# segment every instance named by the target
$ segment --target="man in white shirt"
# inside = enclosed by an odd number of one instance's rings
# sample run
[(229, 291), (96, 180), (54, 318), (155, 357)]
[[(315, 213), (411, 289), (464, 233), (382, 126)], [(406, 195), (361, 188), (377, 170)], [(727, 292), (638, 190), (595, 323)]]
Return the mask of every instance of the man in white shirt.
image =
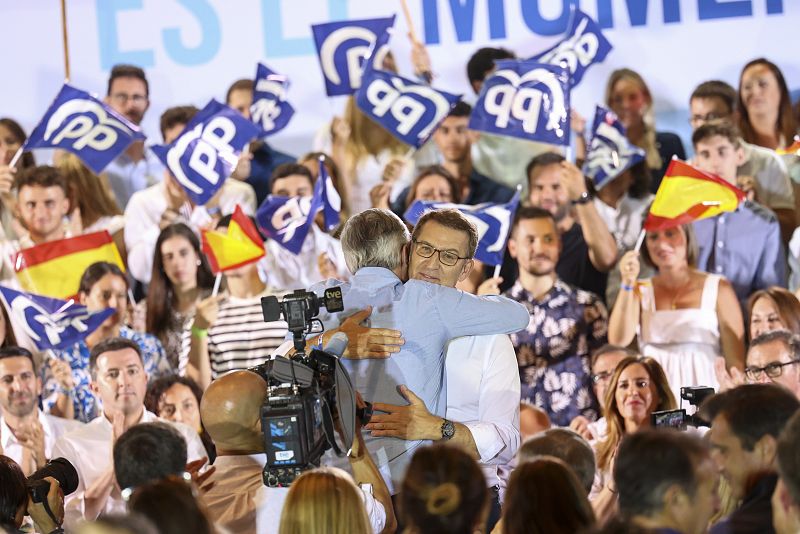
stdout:
[[(101, 513), (125, 512), (125, 505), (116, 486), (112, 450), (117, 439), (129, 428), (139, 423), (158, 421), (158, 417), (144, 409), (143, 401), (147, 386), (147, 378), (138, 344), (123, 338), (111, 338), (93, 346), (90, 358), (92, 381), (91, 387), (100, 398), (103, 406), (103, 414), (76, 430), (62, 436), (53, 447), (53, 456), (66, 458), (75, 466), (79, 476), (78, 489), (65, 500), (65, 525), (72, 528), (79, 519), (93, 520)], [(171, 422), (187, 442), (187, 458), (192, 461), (205, 457), (205, 450), (196, 431), (185, 425)]]
[[(375, 436), (388, 436), (414, 440), (449, 440), (462, 446), (478, 460), (492, 491), (492, 510), (488, 532), (499, 518), (500, 508), (499, 494), (506, 484), (505, 468), (513, 459), (520, 444), (519, 418), (520, 380), (516, 355), (508, 335), (463, 336), (449, 342), (446, 355), (446, 388), (447, 398), (446, 419), (430, 414), (423, 401), (402, 385), (402, 391), (411, 404), (402, 407), (375, 402), (374, 410), (388, 413), (374, 416), (366, 427)], [(467, 249), (471, 259), (477, 244), (477, 231), (464, 228), (465, 220), (443, 211), (433, 211), (421, 216), (411, 236), (416, 246), (409, 259), (409, 278), (451, 287), (467, 277), (472, 267), (472, 261), (449, 266), (447, 258), (460, 255), (460, 250)], [(433, 249), (433, 253), (427, 258), (417, 252), (421, 246)]]
[(0, 349), (0, 405), (2, 412), (0, 419), (0, 451), (21, 466), (23, 473), (27, 476), (45, 465), (52, 456), (53, 446), (60, 436), (84, 425), (77, 421), (59, 418), (42, 412), (37, 406), (42, 387), (41, 380), (35, 372), (33, 356), (27, 349), (12, 346)]
[[(217, 446), (217, 457), (214, 463), (215, 471), (208, 480), (210, 488), (203, 497), (210, 515), (218, 526), (238, 534), (277, 534), (282, 507), (289, 489), (264, 487), (262, 471), (267, 462), (261, 425), (260, 410), (267, 393), (267, 384), (260, 376), (250, 371), (235, 371), (214, 381), (206, 391), (201, 402), (201, 416), (205, 427)], [(394, 532), (394, 523), (389, 492), (364, 444), (357, 427), (356, 432), (358, 440), (354, 442), (352, 455), (349, 459), (355, 481), (362, 484), (362, 495), (373, 532)]]
[[(132, 276), (141, 283), (148, 284), (151, 276), (155, 244), (162, 229), (175, 222), (184, 222), (194, 229), (212, 226), (215, 217), (232, 213), (238, 203), (246, 214), (253, 215), (255, 211), (255, 194), (251, 186), (238, 180), (226, 179), (221, 189), (203, 206), (193, 205), (184, 191), (169, 171), (165, 170), (161, 182), (133, 194), (125, 209), (126, 223), (124, 235), (128, 256), (128, 267)], [(179, 136), (186, 125), (199, 110), (193, 106), (182, 106), (167, 109), (161, 116), (161, 131), (165, 144), (169, 144)]]

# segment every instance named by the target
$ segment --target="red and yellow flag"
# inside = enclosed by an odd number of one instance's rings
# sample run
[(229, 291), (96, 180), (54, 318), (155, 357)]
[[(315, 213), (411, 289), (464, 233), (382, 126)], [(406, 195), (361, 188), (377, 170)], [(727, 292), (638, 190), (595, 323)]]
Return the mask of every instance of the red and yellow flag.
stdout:
[(745, 193), (721, 178), (701, 171), (679, 160), (672, 160), (657, 192), (644, 225), (646, 231), (656, 231), (715, 216), (721, 213), (734, 211), (745, 198)]
[(256, 261), (265, 256), (265, 251), (263, 241), (251, 219), (246, 215), (237, 204), (226, 232), (221, 232), (210, 230), (202, 230), (202, 244), (203, 250), (206, 254), (215, 273), (231, 270)]
[(785, 148), (776, 150), (776, 153), (781, 156), (786, 155), (796, 155), (800, 156), (800, 136), (795, 136), (793, 143), (789, 146)]
[(17, 253), (14, 264), (17, 277), (22, 288), (28, 292), (55, 298), (66, 299), (77, 295), (81, 278), (87, 267), (96, 262), (103, 261), (116, 264), (124, 271), (124, 264), (110, 234), (106, 231), (93, 233), (49, 242), (25, 249)]

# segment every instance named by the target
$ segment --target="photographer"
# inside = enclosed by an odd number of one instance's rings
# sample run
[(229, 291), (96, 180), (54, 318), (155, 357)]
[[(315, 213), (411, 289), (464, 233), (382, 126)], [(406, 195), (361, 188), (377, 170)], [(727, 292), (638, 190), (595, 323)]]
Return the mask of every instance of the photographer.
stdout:
[(34, 503), (28, 491), (26, 479), (19, 465), (8, 457), (0, 455), (0, 528), (4, 528), (9, 532), (19, 532), (25, 516), (29, 514), (34, 523), (35, 529), (39, 534), (58, 533), (64, 533), (60, 527), (64, 516), (64, 497), (58, 482), (50, 477), (45, 478), (49, 483), (50, 489), (47, 495), (47, 506), (52, 511), (55, 518), (51, 517), (46, 508), (44, 503)]
[[(217, 525), (236, 533), (277, 532), (282, 507), (288, 493), (288, 488), (271, 488), (263, 486), (262, 471), (267, 461), (261, 425), (260, 410), (267, 392), (267, 383), (258, 375), (249, 371), (237, 371), (221, 377), (213, 382), (206, 391), (201, 403), (201, 416), (204, 425), (217, 447), (217, 457), (214, 463), (215, 473), (207, 480), (211, 486), (204, 499)], [(354, 444), (349, 461), (356, 483), (360, 483), (362, 496), (373, 532), (394, 531), (394, 519), (388, 491), (372, 459), (364, 447), (360, 436)], [(356, 435), (361, 436), (360, 428), (356, 428)]]

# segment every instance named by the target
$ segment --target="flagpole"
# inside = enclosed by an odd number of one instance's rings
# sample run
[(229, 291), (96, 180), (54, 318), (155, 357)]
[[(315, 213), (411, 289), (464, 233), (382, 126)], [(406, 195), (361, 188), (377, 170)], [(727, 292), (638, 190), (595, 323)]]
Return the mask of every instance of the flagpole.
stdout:
[(23, 154), (23, 146), (21, 146), (14, 155), (9, 164), (9, 168), (16, 170), (16, 165), (20, 159)]
[[(412, 47), (417, 44), (421, 44), (416, 33), (410, 11), (406, 0), (400, 0), (401, 5), (407, 25), (409, 31), (408, 36), (412, 44)], [(420, 72), (420, 74), (427, 84), (431, 84), (433, 77), (432, 73), (429, 71)]]
[(219, 272), (216, 276), (212, 292), (212, 296), (217, 296), (221, 285), (222, 277), (222, 272)]
[(646, 234), (646, 230), (642, 229), (636, 242), (634, 249), (637, 252), (639, 252), (643, 244)]
[(65, 75), (65, 83), (69, 83), (70, 79), (70, 63), (69, 58), (68, 35), (67, 21), (66, 0), (61, 0), (61, 14), (62, 28), (63, 48)]

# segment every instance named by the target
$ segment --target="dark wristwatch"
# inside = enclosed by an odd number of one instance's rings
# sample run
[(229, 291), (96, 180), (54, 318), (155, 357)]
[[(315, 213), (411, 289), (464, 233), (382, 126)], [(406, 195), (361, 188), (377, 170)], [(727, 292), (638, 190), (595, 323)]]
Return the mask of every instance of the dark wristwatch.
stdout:
[(571, 201), (572, 206), (573, 205), (581, 205), (589, 203), (592, 199), (592, 195), (587, 191), (584, 191), (577, 199)]
[(446, 441), (451, 439), (455, 433), (455, 427), (453, 422), (446, 419), (444, 419), (441, 428), (442, 440)]

